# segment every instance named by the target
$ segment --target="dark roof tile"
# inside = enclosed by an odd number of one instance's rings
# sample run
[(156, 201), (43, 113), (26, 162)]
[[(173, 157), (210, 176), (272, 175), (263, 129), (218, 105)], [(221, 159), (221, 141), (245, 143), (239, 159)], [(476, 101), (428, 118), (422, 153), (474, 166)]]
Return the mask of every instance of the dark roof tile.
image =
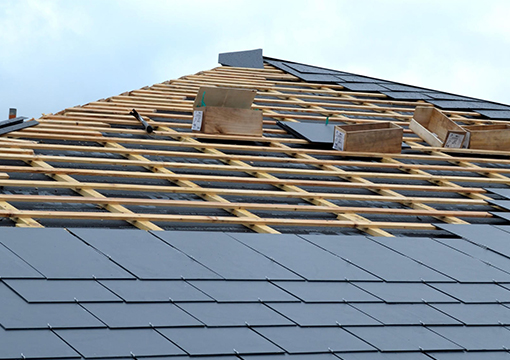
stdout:
[(344, 352), (367, 351), (374, 350), (373, 347), (339, 327), (271, 327), (269, 328), (257, 328), (253, 329), (291, 354), (308, 353)]

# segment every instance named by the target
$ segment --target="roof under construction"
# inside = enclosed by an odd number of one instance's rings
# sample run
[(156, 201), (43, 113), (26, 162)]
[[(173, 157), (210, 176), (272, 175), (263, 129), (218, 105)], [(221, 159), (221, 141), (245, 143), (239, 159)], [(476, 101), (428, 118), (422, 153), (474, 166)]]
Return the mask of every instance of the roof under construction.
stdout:
[[(0, 135), (0, 359), (37, 358), (116, 359), (306, 360), (435, 359), (508, 359), (510, 312), (510, 205), (509, 150), (432, 146), (409, 127), (418, 109), (436, 109), (456, 126), (510, 125), (510, 106), (384, 80), (267, 57), (259, 50), (220, 54), (219, 67), (42, 116), (35, 125)], [(248, 89), (255, 95), (251, 108), (262, 118), (262, 135), (211, 134), (192, 130), (195, 106), (208, 101), (203, 88)], [(403, 129), (401, 152), (338, 151), (327, 138), (336, 125), (379, 124), (389, 122)]]
[[(417, 105), (440, 107), (445, 114), (460, 125), (508, 123), (508, 106), (336, 71), (267, 58), (263, 68), (220, 67), (43, 116), (38, 126), (12, 132), (1, 137), (0, 168), (0, 214), (3, 226), (61, 227), (72, 226), (97, 227), (137, 227), (143, 229), (245, 231), (272, 233), (313, 233), (390, 235), (439, 234), (435, 223), (466, 224), (470, 223), (501, 224), (506, 221), (491, 213), (501, 211), (490, 202), (502, 198), (486, 189), (507, 187), (510, 164), (506, 152), (496, 151), (431, 147), (409, 130), (408, 125)], [(263, 112), (263, 136), (229, 136), (191, 132), (192, 106), (199, 87), (203, 85), (257, 90), (253, 108)], [(399, 154), (340, 152), (293, 136), (277, 125), (277, 121), (324, 124), (327, 120), (331, 124), (361, 124), (390, 121), (404, 128), (403, 149)], [(130, 113), (134, 108), (155, 129), (149, 135)]]

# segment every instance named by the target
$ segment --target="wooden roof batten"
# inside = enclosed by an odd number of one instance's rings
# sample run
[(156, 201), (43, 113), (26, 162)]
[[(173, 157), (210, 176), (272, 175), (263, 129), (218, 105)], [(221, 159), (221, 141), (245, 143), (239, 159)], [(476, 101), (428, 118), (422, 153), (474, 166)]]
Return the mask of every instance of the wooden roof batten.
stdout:
[[(227, 228), (241, 225), (252, 231), (276, 234), (291, 229), (341, 231), (336, 229), (349, 228), (375, 236), (395, 236), (394, 229), (405, 231), (435, 231), (432, 220), (421, 220), (423, 216), (438, 222), (461, 224), (492, 219), (490, 197), (484, 187), (509, 185), (510, 161), (501, 156), (507, 152), (433, 148), (423, 143), (407, 126), (417, 105), (434, 106), (424, 101), (398, 101), (381, 93), (349, 91), (340, 85), (307, 82), (265, 63), (265, 69), (219, 67), (52, 114), (42, 116), (38, 126), (0, 136), (0, 217), (12, 219), (17, 226), (44, 226), (45, 219), (78, 220), (89, 223), (105, 220), (123, 220), (140, 229), (159, 230), (184, 224), (219, 224)], [(404, 141), (412, 150), (401, 154), (347, 153), (313, 147), (305, 140), (295, 138), (276, 126), (276, 120), (322, 122), (328, 117), (331, 123), (359, 123), (391, 120), (405, 127)], [(242, 138), (229, 135), (214, 136), (190, 132), (193, 99), (200, 86), (212, 86), (254, 89), (258, 92), (252, 107), (262, 111), (264, 117), (263, 136)], [(453, 120), (467, 124), (489, 124), (495, 121), (482, 118), (477, 112), (445, 109), (445, 113)], [(148, 136), (129, 113), (134, 107), (156, 130)], [(103, 210), (95, 212), (85, 207), (79, 211), (59, 210), (58, 204), (92, 204)], [(47, 190), (71, 190), (79, 196), (48, 195)], [(47, 180), (29, 180), (30, 175), (47, 174)], [(151, 198), (153, 193), (161, 194), (162, 198)], [(44, 203), (44, 211), (36, 205)], [(13, 162), (20, 159), (25, 165)]]

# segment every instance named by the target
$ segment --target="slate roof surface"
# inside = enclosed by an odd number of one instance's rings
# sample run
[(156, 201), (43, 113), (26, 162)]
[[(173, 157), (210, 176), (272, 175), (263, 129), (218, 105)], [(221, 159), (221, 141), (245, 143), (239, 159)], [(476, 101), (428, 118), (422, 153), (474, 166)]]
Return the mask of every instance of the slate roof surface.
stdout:
[[(472, 225), (447, 226), (452, 233), (448, 239), (419, 238), (387, 238), (363, 236), (312, 236), (228, 233), (147, 232), (139, 230), (101, 229), (13, 229), (3, 232), (0, 245), (8, 251), (0, 254), (0, 263), (7, 263), (12, 255), (35, 272), (28, 276), (23, 268), (0, 270), (0, 314), (1, 336), (0, 359), (40, 358), (141, 358), (153, 356), (182, 359), (214, 355), (224, 359), (257, 359), (256, 355), (267, 355), (259, 359), (300, 359), (300, 353), (311, 359), (374, 359), (381, 355), (414, 358), (453, 359), (467, 351), (487, 351), (494, 359), (507, 354), (510, 338), (510, 273), (481, 259), (476, 250), (481, 246), (472, 240), (482, 239), (472, 232), (466, 239), (454, 236), (468, 231)], [(217, 275), (187, 273), (191, 267), (184, 267), (178, 276), (172, 268), (159, 266), (165, 261), (145, 256), (140, 257), (136, 267), (125, 254), (133, 240), (144, 244), (145, 253), (170, 251), (179, 253), (197, 266)], [(56, 257), (72, 259), (80, 256), (73, 274), (65, 264), (44, 261)], [(458, 268), (471, 268), (478, 273), (477, 279), (459, 276)], [(496, 244), (483, 247), (510, 265), (510, 258), (498, 252)], [(480, 231), (505, 231), (510, 229), (481, 225)], [(73, 245), (66, 247), (52, 246), (61, 239)], [(450, 246), (451, 241), (464, 243), (462, 251)], [(427, 262), (418, 254), (431, 254), (435, 261)], [(236, 275), (235, 268), (241, 275), (246, 268), (251, 269), (250, 276)], [(103, 268), (111, 270), (97, 277), (93, 274)], [(46, 251), (32, 252), (38, 246), (46, 246)], [(96, 269), (81, 266), (96, 262)], [(404, 277), (392, 268), (406, 272)], [(125, 244), (117, 243), (116, 239), (125, 239)], [(305, 263), (302, 254), (309, 257)]]
[[(507, 120), (510, 106), (334, 70), (265, 57), (260, 50), (219, 55), (225, 66), (44, 116), (38, 126), (0, 136), (0, 359), (343, 360), (403, 360), (510, 359), (510, 194), (508, 176), (510, 164), (507, 151), (431, 148), (407, 128), (416, 105), (436, 105), (459, 124), (489, 124)], [(203, 85), (258, 89), (254, 106), (264, 113), (264, 134), (261, 138), (191, 133), (192, 105), (199, 87)], [(340, 153), (299, 138), (279, 127), (276, 121), (301, 124), (311, 129), (329, 120), (332, 124), (392, 121), (405, 127), (402, 154)], [(134, 106), (156, 131), (149, 136), (129, 113)]]
[(426, 100), (441, 109), (453, 109), (472, 110), (489, 118), (500, 119), (509, 119), (510, 106), (469, 97), (456, 95), (434, 90), (392, 82), (390, 81), (333, 70), (276, 59), (264, 57), (265, 61), (270, 64), (294, 75), (305, 81), (320, 83), (336, 83), (350, 90), (356, 91), (379, 92), (388, 96), (389, 98), (398, 99)]

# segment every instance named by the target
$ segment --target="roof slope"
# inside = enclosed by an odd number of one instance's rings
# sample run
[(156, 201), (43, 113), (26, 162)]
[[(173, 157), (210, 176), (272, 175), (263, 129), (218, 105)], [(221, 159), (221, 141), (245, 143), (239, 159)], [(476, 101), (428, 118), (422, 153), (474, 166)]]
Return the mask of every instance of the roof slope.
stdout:
[[(407, 127), (417, 105), (442, 107), (444, 113), (459, 124), (506, 124), (504, 105), (444, 93), (266, 57), (262, 68), (235, 67), (237, 63), (260, 65), (260, 50), (224, 57), (230, 64), (41, 117), (38, 126), (0, 135), (0, 359), (79, 359), (336, 360), (407, 359), (436, 360), (509, 358), (510, 336), (510, 227), (509, 152), (430, 147)], [(253, 108), (263, 111), (263, 137), (245, 137), (191, 133), (192, 106), (200, 85), (257, 89)], [(279, 126), (277, 122), (312, 124), (349, 124), (391, 121), (405, 128), (401, 154), (341, 152), (296, 137)], [(155, 130), (149, 135), (129, 112), (134, 108)]]
[[(481, 115), (485, 111), (505, 113), (507, 106), (467, 98), (443, 100), (447, 94), (305, 65), (265, 58), (265, 69), (220, 67), (51, 114), (41, 117), (39, 126), (12, 132), (0, 137), (0, 207), (1, 225), (61, 227), (137, 227), (142, 229), (238, 231), (269, 233), (310, 233), (441, 236), (434, 223), (479, 223), (500, 224), (507, 220), (493, 217), (490, 201), (500, 199), (497, 195), (488, 195), (484, 187), (507, 187), (510, 164), (506, 152), (434, 148), (423, 142), (407, 127), (417, 105), (441, 105), (448, 116), (460, 124), (490, 124), (507, 122)], [(255, 89), (257, 93), (253, 107), (262, 111), (264, 118), (264, 136), (245, 137), (191, 133), (192, 105), (201, 85)], [(391, 121), (405, 128), (402, 154), (341, 152), (317, 146), (288, 133), (277, 125), (277, 121), (323, 124), (354, 124)], [(149, 135), (129, 112), (135, 108), (156, 130)], [(410, 94), (427, 94), (431, 98), (399, 100)], [(459, 109), (459, 101), (467, 106)]]
[(477, 233), (470, 230), (473, 225), (446, 225), (450, 231), (467, 234), (465, 239), (452, 237), (448, 239), (347, 236), (246, 234), (214, 232), (204, 236), (203, 232), (146, 232), (138, 230), (94, 229), (3, 229), (0, 244), (0, 359), (39, 358), (127, 358), (141, 359), (151, 356), (173, 359), (196, 359), (206, 355), (226, 360), (321, 359), (455, 359), (472, 354), (484, 359), (502, 359), (509, 356), (510, 334), (510, 250), (478, 234), (490, 232), (510, 241), (510, 227), (477, 226)]

